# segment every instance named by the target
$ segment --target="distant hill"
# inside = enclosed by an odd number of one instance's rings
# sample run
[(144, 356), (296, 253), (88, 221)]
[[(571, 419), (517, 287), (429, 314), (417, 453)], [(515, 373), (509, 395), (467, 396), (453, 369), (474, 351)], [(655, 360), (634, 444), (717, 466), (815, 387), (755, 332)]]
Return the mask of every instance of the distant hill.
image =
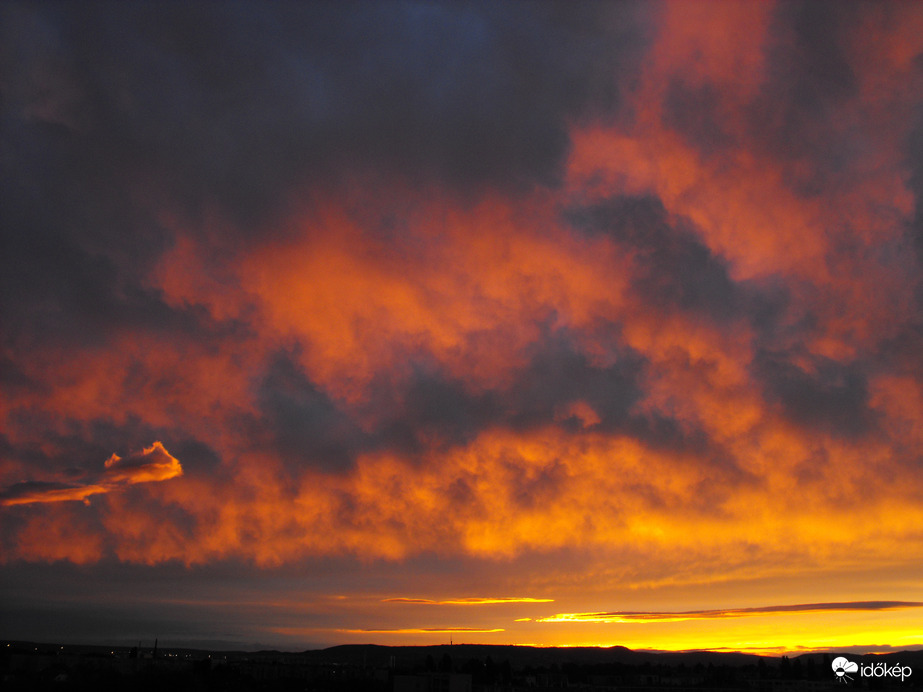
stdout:
[[(472, 659), (485, 659), (489, 656), (496, 662), (508, 660), (513, 668), (560, 666), (568, 663), (586, 665), (662, 663), (669, 666), (707, 664), (734, 666), (757, 664), (760, 660), (777, 661), (782, 657), (730, 652), (698, 651), (670, 652), (632, 650), (622, 646), (605, 647), (547, 647), (465, 644), (425, 646), (385, 646), (368, 644), (364, 645), (342, 645), (319, 650), (307, 651), (301, 654), (319, 662), (332, 662), (357, 665), (388, 666), (393, 656), (395, 666), (408, 667), (422, 665), (429, 656), (437, 663), (447, 654), (457, 664)], [(848, 659), (856, 662), (878, 660), (893, 662), (899, 661), (923, 671), (923, 650), (873, 654), (843, 653)], [(788, 656), (793, 661), (814, 659), (817, 664), (839, 654), (832, 651), (827, 653), (814, 653)]]

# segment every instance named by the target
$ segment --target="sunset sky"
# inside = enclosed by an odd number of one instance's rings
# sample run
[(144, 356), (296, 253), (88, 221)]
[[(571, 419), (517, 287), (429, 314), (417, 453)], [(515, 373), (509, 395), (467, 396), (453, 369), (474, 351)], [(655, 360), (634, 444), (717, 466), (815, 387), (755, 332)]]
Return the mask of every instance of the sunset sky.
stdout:
[(343, 643), (426, 644), (453, 642), (789, 652), (823, 650), (923, 648), (923, 5), (915, 2), (175, 2), (12, 2), (0, 4), (0, 373), (0, 637), (43, 641), (268, 646), (296, 650)]

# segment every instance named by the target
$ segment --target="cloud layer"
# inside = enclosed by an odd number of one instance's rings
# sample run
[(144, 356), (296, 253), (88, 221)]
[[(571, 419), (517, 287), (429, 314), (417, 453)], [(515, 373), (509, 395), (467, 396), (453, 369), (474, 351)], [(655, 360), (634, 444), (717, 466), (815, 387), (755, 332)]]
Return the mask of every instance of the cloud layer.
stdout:
[[(548, 3), (68, 4), (12, 2), (0, 7), (0, 185), (2, 350), (0, 559), (7, 565), (42, 562), (214, 565), (232, 561), (270, 571), (322, 559), (486, 561), (494, 566), (571, 551), (575, 571), (591, 582), (599, 560), (625, 565), (619, 584), (701, 583), (814, 569), (859, 570), (870, 563), (900, 568), (923, 549), (923, 286), (923, 12), (910, 3)], [(113, 450), (136, 449), (154, 439), (164, 442), (92, 472)], [(554, 596), (513, 583), (504, 592)]]

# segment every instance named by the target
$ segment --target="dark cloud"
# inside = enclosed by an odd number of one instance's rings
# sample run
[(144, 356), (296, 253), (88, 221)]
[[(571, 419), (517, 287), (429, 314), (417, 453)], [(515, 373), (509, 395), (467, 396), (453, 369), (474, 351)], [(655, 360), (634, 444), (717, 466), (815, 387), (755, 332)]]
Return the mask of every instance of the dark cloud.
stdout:
[(794, 424), (845, 438), (864, 435), (872, 429), (875, 423), (875, 415), (869, 406), (868, 375), (861, 364), (846, 364), (819, 357), (812, 358), (810, 368), (795, 363), (795, 354), (783, 355), (763, 351), (754, 360), (754, 373), (763, 386), (768, 403), (778, 407)]
[(368, 444), (368, 436), (351, 416), (339, 408), (333, 400), (309, 380), (297, 363), (294, 354), (281, 352), (273, 357), (257, 387), (261, 419), (250, 421), (255, 439), (260, 440), (268, 433), (271, 446), (285, 466), (296, 472), (304, 467), (315, 467), (330, 471), (350, 469), (357, 453)]
[(702, 85), (689, 85), (679, 77), (675, 77), (670, 81), (664, 97), (663, 108), (663, 121), (666, 126), (682, 134), (690, 145), (709, 153), (721, 153), (737, 144), (736, 139), (728, 130), (720, 112), (721, 92), (716, 85), (707, 83)]
[(617, 433), (635, 438), (656, 449), (693, 453), (715, 452), (706, 432), (690, 421), (680, 421), (656, 412), (640, 413), (634, 409), (643, 395), (641, 380), (647, 366), (645, 358), (613, 336), (608, 344), (616, 355), (613, 364), (596, 363), (580, 346), (581, 334), (565, 329), (549, 330), (531, 346), (528, 363), (516, 371), (508, 385), (483, 391), (474, 391), (462, 380), (446, 376), (437, 369), (417, 366), (406, 380), (382, 380), (370, 407), (377, 412), (390, 412), (368, 440), (372, 443), (413, 455), (425, 450), (468, 444), (489, 427), (502, 427), (521, 432), (555, 425), (575, 435), (585, 430), (600, 433)]
[(617, 356), (612, 364), (598, 364), (581, 349), (579, 333), (558, 329), (549, 331), (531, 346), (528, 364), (514, 372), (508, 384), (488, 389), (475, 389), (466, 381), (452, 376), (425, 359), (411, 360), (403, 374), (383, 373), (369, 385), (369, 400), (357, 407), (344, 407), (310, 380), (298, 363), (298, 353), (280, 352), (273, 357), (258, 382), (259, 417), (247, 418), (248, 437), (256, 444), (268, 445), (294, 475), (307, 466), (329, 471), (349, 470), (360, 453), (383, 450), (395, 451), (412, 460), (428, 453), (470, 444), (486, 430), (498, 427), (523, 432), (554, 425), (576, 435), (585, 430), (631, 436), (654, 448), (691, 453), (709, 453), (711, 443), (706, 433), (690, 421), (680, 421), (655, 412), (640, 414), (633, 409), (642, 396), (640, 380), (647, 364), (643, 357), (615, 339), (609, 344)]
[[(788, 41), (788, 46), (776, 44), (771, 47), (779, 52), (770, 54), (770, 62), (780, 70), (778, 77), (788, 79), (794, 100), (801, 108), (804, 121), (829, 113), (829, 107), (856, 95), (857, 79), (850, 62), (849, 47), (844, 41), (846, 30), (856, 26), (864, 3), (854, 0), (817, 2), (784, 2), (777, 5), (775, 30), (779, 41)], [(796, 116), (793, 110), (789, 115)]]
[(377, 411), (381, 421), (374, 434), (376, 444), (401, 451), (412, 456), (426, 450), (443, 449), (469, 443), (485, 428), (503, 421), (502, 394), (496, 391), (474, 392), (463, 380), (449, 375), (425, 361), (416, 361), (410, 365), (409, 372), (405, 378), (379, 377), (372, 385), (373, 396), (368, 411)]
[(10, 443), (7, 458), (23, 462), (40, 473), (51, 472), (58, 474), (69, 468), (90, 469), (108, 457), (116, 449), (124, 449), (123, 445), (117, 443), (142, 430), (145, 434), (140, 439), (157, 439), (149, 437), (151, 428), (134, 419), (120, 426), (108, 420), (94, 420), (87, 422), (63, 418), (51, 411), (42, 411), (20, 407), (14, 409), (8, 418), (10, 431), (42, 431), (38, 439), (18, 439), (16, 444)]
[(131, 266), (120, 266), (108, 257), (92, 254), (68, 243), (54, 246), (50, 243), (44, 247), (10, 248), (19, 263), (5, 276), (4, 297), (11, 328), (6, 334), (6, 344), (20, 348), (42, 346), (97, 347), (111, 343), (113, 337), (130, 331), (167, 334), (199, 340), (208, 337), (208, 331), (234, 329), (233, 325), (215, 325), (203, 309), (195, 307), (172, 308), (166, 304), (160, 292), (139, 285), (138, 269)]
[(648, 197), (616, 197), (593, 205), (573, 208), (565, 213), (573, 226), (584, 233), (606, 235), (625, 249), (634, 258), (636, 270), (631, 283), (637, 294), (654, 309), (675, 309), (694, 312), (719, 322), (724, 322), (743, 313), (742, 308), (746, 306), (742, 290), (730, 278), (727, 264), (698, 239), (691, 224), (683, 219), (672, 219), (658, 198)]
[[(914, 116), (905, 149), (906, 155), (905, 164), (910, 173), (908, 186), (912, 190), (916, 201), (913, 217), (910, 224), (910, 238), (916, 253), (918, 264), (923, 266), (923, 104), (918, 104), (914, 110)], [(915, 57), (913, 75), (914, 81), (923, 85), (923, 52)], [(918, 301), (923, 306), (923, 283), (917, 287)]]
[(850, 171), (852, 162), (862, 155), (866, 129), (875, 125), (857, 118), (847, 107), (858, 96), (858, 81), (848, 52), (850, 32), (861, 31), (862, 2), (784, 2), (776, 6), (766, 51), (767, 77), (762, 84), (760, 93), (746, 109), (750, 134), (771, 157), (788, 162), (787, 179), (792, 189), (805, 196), (813, 196), (830, 191), (832, 185)]
[(513, 428), (526, 429), (545, 424), (557, 419), (564, 427), (575, 430), (588, 423), (566, 413), (567, 405), (582, 401), (588, 404), (599, 419), (589, 425), (600, 430), (610, 431), (624, 428), (630, 415), (631, 408), (641, 396), (641, 389), (637, 379), (642, 373), (645, 365), (644, 357), (614, 340), (608, 345), (618, 353), (612, 365), (597, 364), (580, 348), (579, 334), (560, 329), (549, 333), (532, 347), (532, 356), (528, 365), (520, 373), (504, 398), (504, 413)]
[(18, 5), (8, 12), (7, 61), (26, 61), (16, 66), (19, 75), (30, 74), (33, 80), (16, 79), (10, 93), (10, 108), (26, 114), (21, 128), (43, 123), (93, 141), (96, 159), (81, 162), (90, 172), (114, 174), (123, 165), (153, 177), (193, 211), (211, 199), (251, 223), (266, 217), (302, 179), (327, 176), (343, 165), (370, 164), (431, 181), (433, 176), (462, 186), (486, 182), (515, 187), (555, 182), (568, 147), (567, 123), (575, 118), (611, 114), (620, 102), (615, 71), (633, 68), (644, 41), (643, 20), (635, 4), (565, 3), (560, 4), (428, 3), (187, 3), (95, 3)]
[[(635, 379), (643, 368), (643, 359), (626, 347), (613, 365), (596, 365), (579, 347), (579, 335), (562, 329), (548, 332), (532, 346), (528, 363), (514, 373), (510, 384), (476, 392), (463, 380), (448, 376), (437, 368), (418, 363), (405, 379), (382, 378), (372, 388), (375, 393), (369, 408), (385, 415), (372, 437), (376, 443), (414, 455), (424, 450), (468, 444), (489, 427), (503, 427), (521, 432), (555, 424), (573, 432), (589, 427), (599, 431), (625, 430), (634, 426), (640, 430), (645, 424), (632, 422), (630, 410), (641, 394)], [(581, 403), (592, 409), (583, 413), (573, 406)]]
[[(130, 332), (168, 335), (200, 342), (231, 335), (242, 336), (246, 326), (232, 320), (217, 324), (202, 306), (169, 306), (160, 291), (152, 288), (148, 276), (167, 245), (166, 232), (143, 213), (119, 205), (117, 198), (125, 192), (114, 179), (96, 189), (77, 171), (58, 180), (31, 180), (16, 169), (14, 160), (8, 168), (1, 163), (4, 187), (10, 195), (0, 210), (0, 239), (3, 251), (0, 261), (0, 299), (4, 316), (3, 345), (15, 352), (39, 348), (94, 348), (108, 346), (116, 336)], [(12, 359), (3, 372), (23, 386), (28, 381)], [(88, 186), (73, 192), (66, 188)]]

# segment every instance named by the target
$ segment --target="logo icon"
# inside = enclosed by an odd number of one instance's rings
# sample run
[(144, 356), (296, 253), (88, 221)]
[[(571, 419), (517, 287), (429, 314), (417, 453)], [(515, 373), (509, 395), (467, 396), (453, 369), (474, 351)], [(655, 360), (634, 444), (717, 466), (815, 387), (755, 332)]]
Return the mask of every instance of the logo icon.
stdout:
[(858, 664), (850, 661), (843, 657), (837, 657), (832, 662), (832, 668), (837, 678), (838, 682), (845, 683), (854, 679), (847, 674), (858, 672), (859, 668)]

